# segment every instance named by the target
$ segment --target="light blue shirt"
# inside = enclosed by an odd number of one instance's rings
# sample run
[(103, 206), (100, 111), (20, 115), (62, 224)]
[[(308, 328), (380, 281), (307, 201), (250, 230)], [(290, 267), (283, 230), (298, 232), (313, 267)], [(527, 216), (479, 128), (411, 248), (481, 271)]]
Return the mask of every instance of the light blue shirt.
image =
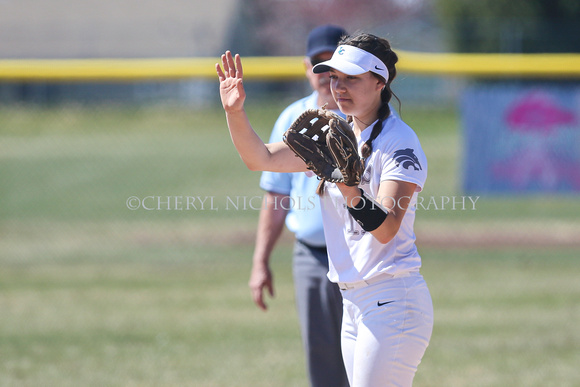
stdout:
[[(263, 172), (260, 181), (260, 187), (267, 191), (290, 196), (290, 203), (274, 203), (279, 207), (290, 210), (285, 220), (287, 228), (295, 234), (296, 238), (310, 245), (320, 247), (326, 245), (321, 214), (321, 208), (319, 198), (316, 192), (319, 182), (316, 176), (309, 176), (305, 173), (285, 173)], [(317, 109), (318, 92), (313, 92), (312, 94), (293, 103), (281, 113), (275, 124), (269, 141), (270, 143), (282, 141), (282, 136), (298, 116), (308, 109)]]

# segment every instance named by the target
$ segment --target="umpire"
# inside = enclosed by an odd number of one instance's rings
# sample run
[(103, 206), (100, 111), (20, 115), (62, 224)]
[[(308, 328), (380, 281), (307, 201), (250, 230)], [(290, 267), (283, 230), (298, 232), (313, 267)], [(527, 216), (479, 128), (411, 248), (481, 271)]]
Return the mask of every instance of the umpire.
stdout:
[[(347, 387), (348, 383), (341, 354), (340, 335), (342, 312), (342, 299), (338, 286), (327, 279), (328, 260), (318, 197), (315, 193), (318, 183), (316, 176), (308, 176), (304, 173), (283, 173), (263, 172), (259, 185), (266, 191), (259, 217), (251, 276), (249, 284), (254, 302), (263, 310), (267, 309), (264, 299), (264, 290), (273, 297), (274, 289), (272, 273), (269, 265), (271, 253), (283, 230), (285, 224), (296, 236), (293, 254), (293, 272), (297, 307), (310, 382), (312, 387)], [(329, 73), (313, 74), (312, 67), (316, 64), (331, 58), (339, 40), (346, 32), (343, 28), (331, 25), (324, 25), (313, 29), (308, 36), (306, 56), (304, 60), (307, 78), (313, 90), (312, 94), (293, 103), (284, 110), (276, 121), (269, 143), (281, 141), (283, 134), (297, 117), (306, 110), (312, 108), (317, 109), (328, 103), (326, 108), (342, 115), (331, 95)]]

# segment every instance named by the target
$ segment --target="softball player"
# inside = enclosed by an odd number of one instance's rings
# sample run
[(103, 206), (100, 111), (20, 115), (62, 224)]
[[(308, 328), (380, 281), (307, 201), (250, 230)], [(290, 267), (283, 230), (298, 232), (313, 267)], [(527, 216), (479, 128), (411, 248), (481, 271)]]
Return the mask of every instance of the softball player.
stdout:
[[(411, 386), (416, 371), (430, 340), (433, 324), (433, 312), (430, 294), (420, 273), (421, 259), (416, 249), (413, 227), (417, 195), (423, 188), (427, 174), (427, 162), (419, 141), (412, 129), (390, 112), (389, 104), (392, 94), (390, 86), (396, 74), (397, 57), (386, 40), (369, 34), (359, 34), (342, 40), (330, 60), (314, 66), (313, 72), (330, 72), (332, 93), (341, 111), (349, 117), (359, 142), (360, 153), (365, 160), (365, 171), (359, 188), (337, 183), (325, 183), (321, 192), (321, 207), (330, 263), (328, 277), (339, 285), (343, 296), (342, 354), (351, 387)], [(304, 163), (283, 143), (264, 144), (252, 128), (243, 108), (245, 97), (241, 59), (227, 51), (222, 57), (223, 72), (218, 64), (216, 68), (220, 82), (220, 93), (232, 139), (244, 162), (251, 170), (292, 171), (306, 171)]]

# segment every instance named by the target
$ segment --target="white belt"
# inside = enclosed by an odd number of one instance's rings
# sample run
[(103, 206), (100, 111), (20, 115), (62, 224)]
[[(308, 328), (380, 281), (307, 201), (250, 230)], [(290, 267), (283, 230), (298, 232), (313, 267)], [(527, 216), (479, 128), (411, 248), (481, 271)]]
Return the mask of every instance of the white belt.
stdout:
[[(377, 275), (368, 279), (354, 282), (337, 282), (338, 286), (342, 290), (356, 289), (361, 288), (395, 277), (394, 275), (387, 273), (381, 273)], [(405, 276), (406, 273), (400, 276)], [(399, 275), (396, 276), (399, 277)]]

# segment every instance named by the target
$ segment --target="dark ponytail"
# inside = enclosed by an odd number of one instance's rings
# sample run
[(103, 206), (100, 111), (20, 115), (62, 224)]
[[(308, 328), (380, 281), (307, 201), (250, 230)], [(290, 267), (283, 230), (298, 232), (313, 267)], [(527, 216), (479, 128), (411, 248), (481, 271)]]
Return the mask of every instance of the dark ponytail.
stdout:
[(372, 154), (373, 148), (372, 143), (378, 136), (381, 133), (383, 121), (390, 115), (390, 110), (389, 103), (390, 95), (387, 97), (386, 87), (381, 93), (381, 97), (382, 103), (379, 109), (379, 115), (378, 120), (373, 127), (369, 139), (363, 144), (361, 148), (362, 156), (365, 160)]

